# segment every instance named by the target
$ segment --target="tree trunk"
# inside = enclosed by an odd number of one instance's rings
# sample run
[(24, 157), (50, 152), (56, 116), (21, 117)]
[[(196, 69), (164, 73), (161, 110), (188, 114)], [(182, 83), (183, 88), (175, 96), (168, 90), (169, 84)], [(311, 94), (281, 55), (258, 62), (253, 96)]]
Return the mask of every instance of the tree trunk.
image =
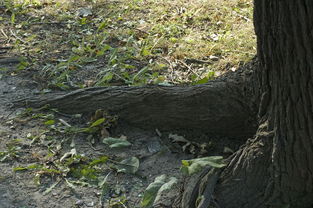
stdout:
[(205, 85), (191, 86), (174, 86), (170, 87), (158, 86), (129, 87), (125, 86), (113, 87), (100, 87), (77, 90), (66, 94), (65, 93), (41, 95), (31, 99), (27, 98), (27, 105), (34, 107), (40, 107), (46, 104), (63, 112), (70, 113), (88, 113), (96, 111), (98, 109), (102, 109), (118, 115), (120, 119), (133, 125), (148, 128), (156, 128), (164, 130), (178, 130), (180, 129), (201, 131), (206, 133), (210, 136), (225, 136), (235, 138), (245, 138), (254, 134), (257, 125), (255, 121), (256, 114), (253, 109), (252, 104), (244, 99), (243, 92), (243, 77), (239, 82), (233, 78), (228, 78), (229, 82), (221, 80), (217, 81), (213, 81)]
[(229, 164), (221, 173), (219, 181), (216, 186), (214, 197), (216, 203), (222, 208), (281, 208), (285, 207), (300, 208), (312, 207), (313, 201), (313, 76), (313, 0), (296, 1), (264, 0), (255, 0), (255, 10), (254, 17), (255, 29), (258, 40), (258, 57), (260, 65), (257, 75), (262, 97), (259, 112), (259, 127), (254, 138), (248, 142), (228, 160)]

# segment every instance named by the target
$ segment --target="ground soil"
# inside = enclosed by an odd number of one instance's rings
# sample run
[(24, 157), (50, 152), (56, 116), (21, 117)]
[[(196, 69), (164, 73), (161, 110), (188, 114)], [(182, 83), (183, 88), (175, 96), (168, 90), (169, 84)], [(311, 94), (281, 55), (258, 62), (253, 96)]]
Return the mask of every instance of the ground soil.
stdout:
[[(46, 13), (44, 21), (31, 13), (23, 15), (16, 15), (16, 27), (10, 21), (2, 25), (1, 32), (7, 37), (0, 41), (4, 45), (0, 49), (0, 208), (47, 208), (98, 207), (130, 208), (139, 207), (145, 190), (150, 183), (158, 176), (164, 174), (178, 179), (178, 183), (164, 194), (156, 207), (179, 207), (179, 201), (189, 178), (182, 175), (180, 171), (181, 160), (210, 155), (221, 155), (227, 157), (231, 152), (236, 150), (245, 141), (232, 138), (209, 137), (198, 130), (160, 132), (155, 129), (146, 130), (119, 122), (109, 129), (110, 137), (117, 137), (124, 136), (132, 145), (131, 147), (113, 150), (101, 142), (103, 137), (93, 134), (94, 143), (90, 141), (90, 134), (83, 133), (69, 134), (59, 132), (43, 123), (48, 119), (34, 118), (34, 114), (53, 115), (57, 125), (62, 125), (60, 119), (74, 127), (80, 128), (88, 126), (91, 115), (84, 115), (78, 118), (74, 116), (53, 112), (49, 110), (37, 111), (33, 114), (25, 114), (25, 108), (16, 108), (13, 104), (23, 99), (50, 91), (52, 97), (55, 87), (42, 71), (46, 66), (59, 60), (67, 59), (72, 47), (64, 47), (60, 36), (68, 37), (69, 34), (80, 34), (84, 24), (73, 24), (72, 19), (68, 25), (77, 29), (77, 31), (65, 30), (67, 24), (58, 23), (55, 16)], [(83, 155), (87, 158), (97, 158), (104, 155), (113, 160), (120, 160), (132, 157), (137, 157), (141, 163), (136, 174), (117, 173), (113, 167), (108, 167), (100, 174), (103, 178), (107, 176), (108, 190), (103, 196), (101, 190), (97, 184), (75, 184), (75, 187), (69, 185), (65, 180), (76, 181), (71, 175), (61, 174), (44, 174), (38, 170), (12, 171), (17, 167), (26, 167), (30, 165), (39, 164), (54, 169), (53, 163), (60, 160), (61, 157), (75, 147), (78, 155)], [(84, 83), (83, 86), (93, 86), (96, 77), (106, 66), (106, 60), (98, 60), (98, 65), (93, 63), (84, 65), (71, 73), (71, 80), (77, 85), (73, 86), (67, 83), (73, 89), (78, 87), (77, 83)], [(183, 73), (191, 76), (193, 71), (191, 67), (198, 66), (194, 62), (182, 65), (163, 59), (170, 64), (171, 73), (170, 77), (176, 74), (172, 68), (174, 65), (180, 79)], [(176, 143), (169, 137), (172, 133), (194, 142), (186, 148), (184, 142)], [(33, 66), (18, 70), (19, 56), (25, 57)], [(0, 13), (8, 20), (12, 20), (11, 11), (0, 5)], [(34, 34), (43, 44), (33, 43), (27, 39), (29, 33)], [(12, 43), (16, 43), (17, 48), (23, 48), (16, 54), (7, 53), (9, 48), (14, 48)], [(138, 69), (142, 68), (148, 63), (140, 63), (133, 59), (131, 64)], [(29, 22), (18, 35), (14, 33), (23, 22)], [(111, 39), (109, 44), (113, 47), (125, 42)], [(124, 82), (113, 82), (109, 85), (120, 85)], [(29, 21), (29, 15), (34, 17), (35, 22)], [(74, 5), (78, 10), (80, 5), (75, 1)], [(38, 17), (42, 16), (41, 11), (38, 7)], [(124, 27), (118, 19), (116, 24)], [(77, 17), (76, 12), (72, 12), (73, 18)], [(40, 177), (40, 183), (36, 180), (39, 173)], [(45, 192), (55, 184), (49, 193)], [(205, 151), (199, 150), (205, 145)], [(146, 62), (153, 60), (147, 57)], [(201, 68), (206, 69), (202, 62)], [(176, 68), (180, 68), (182, 72), (177, 71)], [(205, 144), (196, 143), (205, 141)], [(55, 154), (50, 157), (51, 151)], [(123, 6), (128, 6), (122, 1)], [(103, 13), (101, 8), (99, 14)], [(68, 15), (67, 10), (64, 14)]]
[[(101, 190), (96, 186), (88, 186), (78, 185), (74, 188), (69, 186), (65, 181), (66, 176), (42, 175), (40, 185), (34, 181), (37, 171), (13, 171), (13, 167), (26, 166), (39, 163), (49, 164), (44, 158), (50, 151), (46, 142), (43, 138), (38, 142), (32, 144), (29, 135), (38, 135), (47, 130), (47, 126), (43, 125), (43, 120), (19, 116), (26, 110), (14, 108), (12, 102), (20, 99), (29, 97), (42, 92), (40, 85), (31, 78), (34, 72), (14, 73), (16, 66), (9, 62), (1, 65), (8, 70), (1, 72), (0, 87), (0, 152), (6, 152), (12, 146), (16, 148), (13, 154), (0, 163), (0, 208), (26, 208), (79, 207), (139, 207), (145, 188), (158, 176), (164, 174), (178, 178), (178, 184), (165, 194), (159, 203), (159, 207), (179, 207), (177, 203), (184, 189), (184, 183), (188, 178), (184, 177), (180, 171), (181, 160), (193, 158), (200, 155), (182, 151), (182, 146), (169, 140), (169, 133), (185, 134), (185, 139), (198, 140), (194, 137), (206, 137), (198, 131), (193, 138), (193, 133), (171, 132), (157, 132), (153, 130), (149, 131), (119, 123), (110, 129), (110, 136), (117, 137), (124, 135), (132, 145), (129, 149), (112, 150), (102, 143), (100, 138), (95, 138), (93, 145), (87, 140), (88, 134), (77, 134), (69, 141), (56, 134), (49, 132), (46, 134), (54, 137), (54, 146), (61, 146), (57, 155), (53, 160), (59, 160), (62, 155), (70, 150), (74, 140), (77, 153), (92, 158), (96, 158), (102, 155), (106, 155), (113, 159), (118, 158), (127, 158), (133, 156), (139, 158), (140, 162), (139, 170), (135, 175), (120, 173), (108, 168), (102, 175), (108, 175), (108, 182), (110, 190), (105, 196), (100, 195)], [(210, 146), (204, 155), (223, 155), (225, 146), (235, 150), (241, 142), (232, 139), (206, 138)], [(55, 119), (62, 119), (72, 125), (85, 125), (88, 119), (84, 117), (75, 119), (57, 113)], [(57, 181), (61, 181), (47, 194), (43, 193)], [(127, 199), (122, 203), (115, 203), (122, 199)]]

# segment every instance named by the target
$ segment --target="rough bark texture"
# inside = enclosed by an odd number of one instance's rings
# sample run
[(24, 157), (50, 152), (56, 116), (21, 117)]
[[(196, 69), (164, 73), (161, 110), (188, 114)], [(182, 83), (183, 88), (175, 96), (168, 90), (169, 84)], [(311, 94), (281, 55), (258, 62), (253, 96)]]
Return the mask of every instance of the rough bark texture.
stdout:
[(258, 58), (260, 62), (260, 69), (257, 73), (259, 80), (262, 97), (259, 112), (259, 128), (253, 140), (249, 140), (238, 152), (229, 159), (229, 166), (221, 173), (220, 182), (217, 186), (215, 196), (218, 203), (222, 208), (277, 208), (284, 207), (301, 208), (312, 207), (313, 203), (313, 82), (313, 0), (296, 1), (264, 0), (255, 0), (255, 27), (258, 40)]
[(241, 138), (253, 135), (255, 131), (256, 126), (252, 119), (255, 117), (250, 103), (246, 102), (243, 98), (241, 89), (242, 85), (233, 80), (232, 82), (218, 81), (214, 81), (204, 85), (184, 87), (180, 86), (167, 87), (161, 86), (129, 87), (124, 86), (120, 87), (106, 87), (92, 88), (77, 90), (67, 94), (50, 94), (34, 98), (27, 101), (29, 105), (37, 107), (47, 104), (54, 108), (58, 108), (61, 112), (74, 113), (84, 113), (93, 112), (98, 109), (103, 109), (118, 115), (121, 119), (133, 125), (144, 127), (174, 130), (179, 129), (197, 129), (212, 135), (226, 136), (231, 137)]

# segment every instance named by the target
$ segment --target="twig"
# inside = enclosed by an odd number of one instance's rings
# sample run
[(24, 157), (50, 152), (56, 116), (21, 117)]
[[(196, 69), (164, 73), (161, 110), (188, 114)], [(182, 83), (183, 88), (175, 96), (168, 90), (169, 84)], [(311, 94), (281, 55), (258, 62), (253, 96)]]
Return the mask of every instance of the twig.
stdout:
[(242, 18), (248, 22), (252, 22), (250, 21), (252, 20), (236, 12), (234, 12), (236, 15)]
[(205, 64), (212, 64), (212, 62), (210, 61), (201, 60), (192, 58), (186, 58), (185, 61), (190, 63)]
[(180, 60), (179, 61), (180, 63), (184, 65), (184, 66), (188, 68), (188, 76), (190, 73), (191, 72), (195, 74), (199, 77), (200, 75), (196, 72), (193, 70), (191, 66), (193, 65), (191, 64), (190, 66), (188, 65), (184, 62)]
[(10, 29), (11, 34), (17, 39), (24, 43), (28, 43), (19, 37)]
[(68, 127), (70, 127), (72, 126), (65, 121), (66, 120), (60, 119), (58, 120), (63, 124)]
[(0, 50), (12, 49), (14, 47), (12, 46), (0, 46)]
[(10, 39), (9, 38), (3, 30), (2, 28), (1, 30), (0, 30), (3, 35), (4, 35), (6, 39)]
[(35, 23), (31, 23), (31, 25), (36, 25), (49, 24), (71, 24), (67, 22), (33, 22)]

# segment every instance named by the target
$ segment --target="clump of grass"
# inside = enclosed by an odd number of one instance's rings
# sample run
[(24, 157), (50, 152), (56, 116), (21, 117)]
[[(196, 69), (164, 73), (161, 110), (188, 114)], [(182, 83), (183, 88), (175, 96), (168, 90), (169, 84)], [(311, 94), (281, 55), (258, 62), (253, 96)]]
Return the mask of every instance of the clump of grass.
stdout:
[(7, 14), (2, 21), (9, 23), (5, 27), (14, 27), (16, 50), (29, 59), (26, 68), (38, 69), (41, 74), (37, 77), (50, 80), (50, 86), (62, 88), (94, 86), (119, 85), (167, 84), (190, 83), (195, 84), (202, 83), (229, 70), (234, 70), (241, 64), (250, 60), (255, 54), (255, 39), (252, 21), (252, 0), (197, 0), (193, 1), (181, 0), (170, 1), (164, 0), (127, 0), (113, 1), (109, 0), (77, 1), (37, 1), (25, 1), (21, 2), (11, 0), (7, 7)]

